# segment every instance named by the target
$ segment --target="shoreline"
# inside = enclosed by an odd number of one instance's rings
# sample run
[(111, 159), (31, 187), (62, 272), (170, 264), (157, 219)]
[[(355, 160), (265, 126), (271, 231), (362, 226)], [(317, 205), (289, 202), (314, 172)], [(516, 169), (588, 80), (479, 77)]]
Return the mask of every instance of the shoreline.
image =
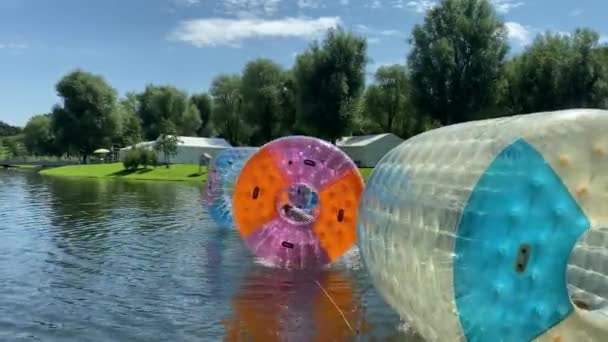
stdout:
[[(45, 176), (59, 177), (117, 179), (143, 181), (172, 181), (196, 183), (202, 183), (206, 182), (207, 176), (207, 167), (202, 167), (202, 173), (199, 173), (199, 166), (195, 164), (172, 164), (170, 168), (167, 168), (163, 165), (155, 167), (141, 168), (134, 170), (125, 170), (122, 163), (111, 163), (107, 164), (72, 165), (53, 168), (46, 168), (39, 171), (38, 173)], [(365, 182), (373, 169), (371, 168), (358, 168)]]
[(40, 175), (47, 176), (69, 178), (89, 178), (114, 179), (144, 181), (173, 181), (195, 183), (205, 183), (207, 176), (207, 167), (202, 167), (202, 173), (199, 173), (199, 166), (195, 164), (172, 164), (170, 168), (167, 168), (163, 165), (145, 168), (141, 167), (134, 170), (126, 170), (122, 163), (109, 163), (107, 164), (98, 164), (72, 165), (53, 168), (48, 168), (38, 171)]

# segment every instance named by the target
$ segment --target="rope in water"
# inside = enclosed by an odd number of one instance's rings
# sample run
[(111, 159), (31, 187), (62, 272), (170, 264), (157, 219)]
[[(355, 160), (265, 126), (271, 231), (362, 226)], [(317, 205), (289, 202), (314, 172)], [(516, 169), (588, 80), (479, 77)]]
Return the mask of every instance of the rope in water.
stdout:
[(319, 287), (324, 293), (337, 310), (340, 314), (348, 327), (350, 329), (351, 333), (355, 334), (355, 332), (353, 328), (341, 309), (339, 307), (331, 297), (329, 294), (317, 280), (315, 280), (316, 283)]

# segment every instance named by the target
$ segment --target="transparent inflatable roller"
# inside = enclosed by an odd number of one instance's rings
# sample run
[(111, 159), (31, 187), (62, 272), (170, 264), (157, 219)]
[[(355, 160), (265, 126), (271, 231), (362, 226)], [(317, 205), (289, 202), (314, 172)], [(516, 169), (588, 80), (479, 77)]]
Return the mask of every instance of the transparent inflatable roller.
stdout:
[(608, 110), (564, 110), (458, 124), (426, 132), (407, 140), (384, 156), (370, 176), (360, 203), (357, 227), (359, 247), (376, 288), (399, 314), (411, 321), (422, 336), (431, 341), (608, 341), (608, 184)]

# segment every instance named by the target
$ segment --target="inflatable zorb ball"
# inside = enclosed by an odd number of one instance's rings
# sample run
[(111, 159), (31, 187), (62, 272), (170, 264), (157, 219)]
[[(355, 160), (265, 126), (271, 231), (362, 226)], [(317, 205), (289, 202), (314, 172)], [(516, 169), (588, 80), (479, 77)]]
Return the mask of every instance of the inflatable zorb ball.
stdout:
[(608, 233), (605, 229), (608, 225), (608, 110), (568, 110), (465, 123), (433, 130), (407, 140), (383, 157), (369, 179), (360, 204), (358, 227), (358, 243), (373, 282), (385, 299), (429, 341), (608, 341)]
[(252, 147), (237, 147), (226, 149), (217, 154), (212, 160), (208, 172), (205, 196), (205, 203), (210, 215), (217, 224), (223, 227), (230, 227), (233, 225), (232, 212), (232, 199), (235, 182), (245, 163), (250, 156), (258, 150), (258, 148)]
[(233, 199), (233, 213), (235, 223), (245, 244), (259, 259), (275, 267), (294, 269), (311, 269), (321, 267), (336, 260), (354, 245), (356, 238), (357, 209), (363, 189), (363, 180), (356, 165), (346, 154), (330, 143), (312, 137), (292, 136), (270, 141), (248, 159), (236, 181)]

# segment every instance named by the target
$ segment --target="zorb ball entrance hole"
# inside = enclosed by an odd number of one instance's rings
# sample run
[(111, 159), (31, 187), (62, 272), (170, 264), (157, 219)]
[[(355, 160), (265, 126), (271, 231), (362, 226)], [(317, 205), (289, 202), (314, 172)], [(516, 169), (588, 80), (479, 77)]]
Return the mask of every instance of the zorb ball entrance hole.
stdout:
[(298, 226), (305, 226), (314, 222), (320, 216), (320, 205), (318, 201), (318, 193), (308, 185), (299, 183), (295, 183), (284, 189), (278, 193), (277, 204), (276, 210), (281, 216), (284, 219), (291, 224)]

